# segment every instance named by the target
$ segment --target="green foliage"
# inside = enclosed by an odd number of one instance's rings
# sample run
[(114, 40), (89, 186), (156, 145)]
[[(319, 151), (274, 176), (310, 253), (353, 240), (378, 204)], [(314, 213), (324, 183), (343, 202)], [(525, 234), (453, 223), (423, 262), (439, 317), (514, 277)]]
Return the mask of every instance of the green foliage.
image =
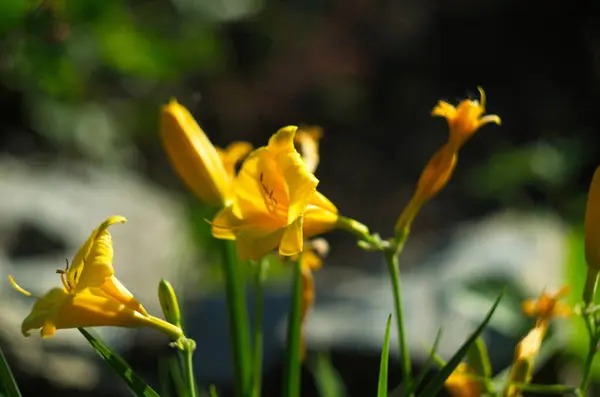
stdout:
[(79, 330), (92, 346), (111, 368), (127, 385), (136, 396), (143, 397), (159, 397), (159, 394), (138, 376), (124, 359), (98, 338), (94, 336), (88, 331), (83, 328), (79, 328)]
[(442, 388), (446, 379), (450, 376), (456, 367), (457, 367), (467, 354), (472, 345), (475, 343), (491, 319), (503, 296), (502, 292), (497, 298), (493, 305), (484, 319), (477, 329), (476, 329), (459, 349), (451, 358), (447, 363), (428, 384), (419, 396), (420, 397), (434, 397)]
[(344, 397), (347, 395), (346, 388), (340, 375), (335, 368), (328, 356), (323, 353), (318, 353), (312, 362), (310, 368), (314, 377), (316, 382), (316, 386), (321, 397)]
[(9, 365), (3, 353), (2, 349), (0, 349), (0, 394), (3, 394), (7, 397), (21, 397), (21, 394), (15, 380)]
[(388, 374), (389, 352), (390, 332), (392, 315), (391, 317), (391, 313), (388, 318), (386, 328), (384, 340), (381, 355), (377, 396), (380, 397), (387, 397), (388, 393)]

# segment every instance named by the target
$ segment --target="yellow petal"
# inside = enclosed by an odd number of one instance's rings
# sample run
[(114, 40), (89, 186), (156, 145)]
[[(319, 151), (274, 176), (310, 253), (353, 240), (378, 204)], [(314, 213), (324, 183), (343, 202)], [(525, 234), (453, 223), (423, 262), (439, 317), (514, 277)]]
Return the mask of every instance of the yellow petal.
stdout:
[(266, 156), (272, 156), (265, 147), (253, 151), (244, 162), (234, 182), (234, 187), (235, 199), (232, 210), (237, 217), (242, 218), (257, 213), (264, 213), (268, 212), (267, 203), (264, 198), (265, 193), (264, 189), (269, 189), (266, 185), (264, 173), (261, 179), (261, 172), (259, 169), (259, 163), (263, 161)]
[(283, 174), (289, 190), (289, 200), (288, 223), (292, 223), (305, 212), (309, 201), (316, 191), (318, 180), (313, 174), (309, 172), (305, 164), (298, 153), (294, 152), (288, 154), (281, 159), (281, 165), (283, 169)]
[(302, 158), (306, 164), (308, 171), (314, 173), (319, 163), (319, 141), (322, 136), (322, 130), (318, 127), (310, 127), (306, 128), (299, 128), (295, 134), (294, 141), (299, 147)]
[(238, 163), (252, 151), (252, 145), (247, 142), (236, 141), (227, 146), (224, 150), (217, 148), (216, 149), (220, 156), (224, 166), (227, 172), (233, 181), (233, 179), (236, 173), (235, 168)]
[(453, 172), (456, 165), (457, 159), (456, 153), (446, 144), (432, 157), (424, 169), (419, 179), (415, 195), (416, 199), (419, 203), (423, 203), (435, 196), (448, 182)]
[(466, 363), (460, 363), (455, 369), (449, 377), (445, 380), (444, 386), (448, 392), (453, 397), (480, 397), (482, 392), (481, 384), (473, 377), (473, 372)]
[(536, 315), (537, 311), (537, 301), (532, 299), (522, 302), (521, 307), (523, 313), (528, 316), (532, 317)]
[(313, 205), (329, 212), (336, 214), (339, 212), (336, 206), (326, 197), (317, 190), (314, 195), (312, 195), (309, 201), (309, 205)]
[(46, 337), (52, 336), (57, 329), (98, 326), (116, 326), (125, 327), (152, 326), (151, 319), (115, 300), (92, 294), (88, 289), (74, 295), (62, 289), (53, 289), (35, 303), (31, 313), (24, 321), (22, 327), (23, 334), (27, 336), (29, 330), (41, 328), (41, 336)]
[(240, 224), (240, 220), (233, 214), (233, 210), (232, 205), (221, 210), (216, 214), (211, 223), (211, 229), (213, 237), (218, 239), (235, 240), (235, 234), (232, 230)]
[(284, 256), (289, 256), (297, 254), (303, 250), (303, 239), (302, 230), (303, 218), (299, 217), (290, 225), (285, 228), (279, 247), (279, 253)]
[(64, 303), (70, 296), (68, 292), (61, 288), (54, 288), (47, 293), (42, 297), (36, 300), (30, 313), (23, 321), (21, 329), (24, 336), (29, 336), (29, 330), (36, 329), (44, 328), (42, 336), (46, 337), (52, 335), (56, 327), (53, 326), (57, 314)]
[(301, 266), (308, 269), (312, 270), (321, 269), (323, 261), (319, 255), (315, 251), (312, 246), (312, 240), (309, 244), (310, 249), (305, 248), (300, 259), (301, 261)]
[(172, 99), (169, 104), (163, 107), (162, 112), (160, 132), (164, 147), (175, 170), (196, 196), (208, 204), (222, 207), (229, 203), (231, 194), (231, 179), (218, 153), (204, 132), (197, 123), (187, 109)]
[(257, 261), (276, 248), (279, 244), (285, 229), (277, 228), (279, 229), (270, 229), (270, 232), (255, 229), (253, 230), (243, 230), (236, 233), (236, 244), (238, 251), (241, 260), (251, 259)]
[(335, 228), (338, 218), (337, 212), (331, 212), (318, 206), (309, 205), (303, 217), (303, 234), (305, 238), (309, 238), (321, 234), (325, 233)]
[(147, 311), (145, 309), (141, 304), (125, 286), (113, 275), (105, 280), (103, 284), (96, 288), (90, 288), (90, 292), (96, 295), (113, 299), (123, 304), (133, 310), (140, 312), (141, 314), (148, 315)]
[(587, 264), (588, 266), (596, 271), (600, 271), (600, 167), (598, 167), (594, 174), (589, 191), (585, 217), (585, 253)]
[(113, 251), (111, 235), (108, 231), (108, 227), (116, 223), (123, 223), (127, 220), (121, 216), (112, 216), (102, 223), (97, 229), (93, 231), (90, 237), (77, 253), (66, 275), (67, 283), (67, 287), (75, 292), (79, 292), (86, 288), (100, 286), (105, 280), (113, 275), (114, 271), (112, 263), (113, 259)]

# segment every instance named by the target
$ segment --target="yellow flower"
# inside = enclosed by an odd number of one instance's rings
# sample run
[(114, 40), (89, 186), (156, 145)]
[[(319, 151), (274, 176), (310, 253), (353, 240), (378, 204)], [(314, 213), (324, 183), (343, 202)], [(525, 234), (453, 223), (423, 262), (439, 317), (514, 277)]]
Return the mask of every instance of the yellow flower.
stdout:
[(294, 147), (293, 140), (297, 127), (289, 126), (281, 129), (271, 137), (267, 146), (255, 150), (248, 156), (234, 181), (234, 199), (232, 205), (221, 210), (212, 221), (212, 234), (217, 238), (235, 240), (241, 258), (257, 260), (277, 247), (281, 255), (288, 256), (295, 255), (302, 251), (304, 238), (332, 229), (337, 221), (337, 210), (332, 203), (316, 191), (318, 181), (314, 175), (308, 171), (306, 164)]
[(319, 127), (313, 126), (315, 127), (301, 127), (297, 130), (294, 141), (299, 147), (299, 151), (307, 166), (308, 172), (314, 173), (319, 163), (319, 142), (322, 136), (322, 129)]
[[(515, 350), (515, 357), (509, 375), (509, 383), (529, 383), (531, 379), (534, 366), (534, 361), (540, 351), (542, 342), (547, 330), (547, 323), (542, 323), (530, 331), (521, 341), (517, 346)], [(520, 389), (516, 386), (509, 384), (505, 390), (504, 397), (517, 397), (522, 395)]]
[(165, 149), (174, 168), (179, 175), (196, 196), (207, 204), (223, 207), (229, 204), (231, 197), (231, 177), (228, 173), (218, 152), (188, 110), (173, 99), (170, 103), (162, 108), (160, 132)]
[[(107, 229), (112, 224), (126, 222), (123, 216), (113, 216), (104, 221), (90, 236), (76, 254), (71, 266), (64, 270), (58, 270), (63, 286), (51, 290), (42, 297), (38, 297), (30, 313), (22, 323), (22, 333), (27, 337), (31, 329), (40, 329), (43, 337), (52, 336), (57, 329), (93, 326), (119, 326), (124, 327), (149, 326), (170, 334), (181, 336), (181, 330), (149, 315), (143, 307), (114, 275), (112, 239)], [(9, 276), (10, 281), (15, 289), (28, 296), (34, 296), (16, 284), (13, 278)]]
[(400, 234), (410, 225), (420, 209), (425, 203), (439, 192), (446, 185), (452, 174), (456, 165), (457, 159), (457, 153), (448, 145), (444, 145), (441, 149), (436, 152), (423, 170), (419, 179), (416, 190), (408, 205), (405, 208), (396, 223), (395, 230), (397, 235)]
[(489, 123), (501, 124), (501, 120), (499, 116), (495, 115), (488, 115), (482, 116), (485, 112), (486, 97), (482, 88), (478, 87), (481, 97), (481, 101), (467, 99), (460, 102), (458, 106), (456, 107), (444, 101), (439, 101), (432, 111), (432, 116), (440, 116), (446, 118), (449, 124), (450, 132), (449, 145), (457, 150), (483, 125)]
[(221, 159), (226, 171), (229, 176), (232, 182), (236, 174), (236, 166), (251, 152), (253, 148), (251, 144), (247, 142), (236, 141), (227, 146), (227, 148), (223, 149), (216, 147), (215, 148)]
[(559, 301), (559, 300), (567, 295), (570, 289), (568, 286), (564, 286), (554, 294), (543, 292), (538, 299), (525, 300), (522, 304), (522, 312), (528, 316), (537, 318), (538, 322), (547, 322), (555, 317), (568, 317), (571, 313), (571, 308), (566, 304)]
[(465, 363), (460, 363), (455, 369), (449, 377), (445, 380), (444, 386), (448, 392), (453, 397), (479, 397), (482, 392), (482, 388), (480, 382), (476, 380), (474, 371)]
[(600, 271), (600, 167), (598, 167), (595, 172), (590, 186), (587, 203), (585, 218), (585, 253), (587, 265), (596, 272)]

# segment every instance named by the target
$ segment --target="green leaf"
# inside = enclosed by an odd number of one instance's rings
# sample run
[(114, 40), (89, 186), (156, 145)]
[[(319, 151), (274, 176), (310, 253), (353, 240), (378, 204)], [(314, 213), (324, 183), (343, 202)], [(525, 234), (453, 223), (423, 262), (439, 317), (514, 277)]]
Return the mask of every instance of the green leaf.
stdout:
[(412, 384), (409, 386), (407, 394), (410, 395), (417, 391), (435, 360), (437, 349), (441, 339), (442, 331), (441, 327), (435, 338), (434, 343), (430, 351), (430, 353), (425, 363), (420, 371), (414, 379)]
[(83, 328), (78, 328), (78, 329), (99, 354), (109, 365), (118, 376), (127, 384), (130, 389), (136, 396), (153, 397), (160, 397), (158, 393), (142, 380), (133, 370), (125, 360), (111, 349), (99, 339)]
[(504, 290), (497, 298), (483, 321), (456, 353), (452, 357), (444, 367), (436, 375), (423, 391), (420, 395), (420, 397), (432, 397), (437, 396), (437, 394), (442, 388), (446, 379), (451, 375), (454, 370), (460, 363), (466, 355), (472, 344), (474, 344), (485, 328), (491, 319), (502, 298)]
[(389, 353), (390, 332), (391, 322), (391, 313), (388, 318), (387, 323), (383, 346), (381, 355), (378, 388), (377, 397), (387, 397), (388, 393), (388, 375)]
[(537, 384), (515, 383), (511, 383), (511, 385), (516, 386), (522, 391), (531, 393), (548, 394), (558, 394), (562, 395), (569, 394), (577, 394), (577, 388), (572, 386), (560, 385), (541, 385)]
[(288, 397), (300, 397), (301, 377), (300, 338), (301, 338), (301, 314), (302, 292), (301, 264), (299, 258), (294, 265), (293, 284), (293, 288), (290, 315), (288, 320), (287, 341), (287, 350), (286, 369), (284, 383), (283, 396)]
[(317, 389), (321, 397), (345, 397), (347, 393), (345, 386), (339, 374), (334, 367), (327, 355), (320, 353), (316, 358), (312, 364), (310, 369), (315, 379)]
[(21, 394), (11, 371), (8, 363), (1, 349), (0, 350), (0, 393), (2, 393), (7, 397), (21, 397)]

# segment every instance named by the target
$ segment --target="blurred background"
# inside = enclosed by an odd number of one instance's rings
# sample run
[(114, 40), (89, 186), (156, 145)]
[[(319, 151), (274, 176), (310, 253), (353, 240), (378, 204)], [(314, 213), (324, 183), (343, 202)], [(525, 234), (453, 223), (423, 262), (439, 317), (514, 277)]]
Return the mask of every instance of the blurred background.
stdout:
[[(40, 293), (60, 283), (56, 274), (101, 221), (112, 214), (123, 214), (130, 222), (113, 227), (116, 273), (151, 312), (160, 313), (156, 292), (159, 278), (169, 278), (182, 298), (190, 336), (198, 341), (195, 366), (201, 385), (215, 384), (222, 397), (232, 395), (232, 375), (219, 253), (214, 250), (205, 219), (211, 213), (188, 192), (170, 166), (157, 134), (160, 107), (173, 97), (189, 109), (217, 147), (241, 139), (261, 147), (278, 128), (294, 123), (323, 127), (318, 188), (336, 204), (343, 215), (356, 218), (387, 237), (412, 192), (422, 167), (447, 137), (446, 121), (429, 116), (439, 98), (457, 104), (462, 98), (476, 98), (479, 84), (487, 91), (487, 112), (502, 116), (502, 126), (486, 125), (464, 146), (452, 182), (421, 211), (401, 260), (410, 347), (418, 370), (441, 325), (445, 326), (439, 353), (448, 357), (482, 318), (499, 288), (509, 283), (509, 293), (485, 336), (497, 372), (510, 364), (514, 346), (532, 324), (518, 313), (520, 301), (566, 283), (573, 285), (572, 302), (579, 298), (584, 274), (582, 232), (586, 193), (600, 153), (597, 116), (600, 75), (600, 15), (594, 2), (435, 0), (152, 0), (148, 1), (2, 0), (0, 8), (0, 267), (3, 279), (11, 273), (24, 288)], [(352, 237), (336, 231), (326, 236), (331, 248), (324, 267), (316, 275), (317, 301), (306, 325), (308, 350), (303, 396), (315, 396), (329, 387), (331, 395), (363, 396), (375, 394), (385, 322), (393, 309), (390, 285), (382, 259), (358, 249)], [(0, 282), (0, 343), (13, 367), (25, 396), (126, 396), (123, 387), (77, 331), (61, 331), (48, 340), (20, 335), (20, 324), (33, 302)], [(265, 306), (265, 397), (281, 394), (285, 320), (289, 296), (289, 268), (272, 266)], [(575, 381), (587, 340), (576, 318), (559, 324), (551, 337), (553, 346), (535, 381), (551, 383)], [(158, 384), (160, 358), (169, 355), (163, 339), (151, 331), (103, 329), (102, 334), (153, 386)], [(390, 383), (401, 382), (397, 355), (390, 365)]]

